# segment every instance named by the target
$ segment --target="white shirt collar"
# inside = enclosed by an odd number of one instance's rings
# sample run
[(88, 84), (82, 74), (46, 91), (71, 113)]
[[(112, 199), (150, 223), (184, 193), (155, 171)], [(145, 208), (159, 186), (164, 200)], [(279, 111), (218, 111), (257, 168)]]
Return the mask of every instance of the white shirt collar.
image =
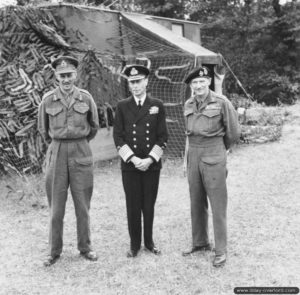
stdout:
[(141, 101), (141, 105), (143, 105), (146, 98), (146, 94), (144, 94), (141, 98), (137, 98), (134, 96), (135, 101), (138, 106), (139, 102), (140, 101)]

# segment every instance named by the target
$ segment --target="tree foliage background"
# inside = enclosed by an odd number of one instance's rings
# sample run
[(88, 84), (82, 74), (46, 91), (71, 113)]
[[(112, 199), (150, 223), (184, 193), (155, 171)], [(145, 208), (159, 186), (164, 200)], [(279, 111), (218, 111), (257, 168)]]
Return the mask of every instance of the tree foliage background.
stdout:
[[(144, 13), (152, 15), (196, 21), (201, 23), (201, 37), (203, 46), (217, 53), (221, 53), (250, 95), (259, 102), (264, 102), (269, 105), (281, 103), (293, 103), (299, 95), (300, 75), (299, 71), (300, 55), (300, 0), (293, 0), (280, 5), (280, 0), (156, 0), (67, 0), (63, 2), (100, 6), (107, 9)], [(242, 94), (241, 90), (232, 74), (227, 74), (225, 81), (225, 90), (227, 94), (235, 93)], [(34, 2), (34, 0), (17, 0), (19, 5), (25, 5)], [(54, 2), (49, 0), (43, 2)]]
[[(203, 22), (202, 37), (203, 45), (216, 52), (220, 52), (226, 59), (235, 73), (251, 95), (256, 99), (267, 104), (286, 103), (293, 103), (299, 93), (299, 59), (300, 25), (299, 2), (293, 1), (280, 6), (279, 0), (264, 0), (260, 1), (248, 0), (241, 5), (241, 1), (215, 0), (211, 1), (200, 1), (193, 7), (193, 11), (190, 15), (191, 20)], [(226, 81), (226, 90), (231, 93), (240, 91), (235, 80), (231, 76)]]

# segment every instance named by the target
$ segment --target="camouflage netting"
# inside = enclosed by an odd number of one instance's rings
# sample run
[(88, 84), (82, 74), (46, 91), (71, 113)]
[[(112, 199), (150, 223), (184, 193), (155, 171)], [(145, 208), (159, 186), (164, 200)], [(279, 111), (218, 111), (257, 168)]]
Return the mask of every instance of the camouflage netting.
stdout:
[(184, 148), (184, 124), (182, 114), (182, 106), (184, 101), (186, 85), (182, 82), (186, 73), (193, 67), (194, 57), (167, 43), (162, 39), (140, 28), (116, 12), (108, 12), (91, 8), (60, 5), (39, 8), (12, 6), (0, 9), (0, 141), (0, 173), (6, 171), (17, 173), (21, 175), (25, 173), (37, 173), (41, 171), (47, 145), (37, 130), (37, 118), (38, 106), (44, 93), (53, 89), (57, 86), (53, 70), (50, 65), (52, 59), (62, 54), (71, 53), (80, 59), (78, 82), (78, 86), (86, 89), (91, 92), (96, 102), (100, 116), (100, 123), (102, 127), (112, 125), (112, 112), (118, 100), (128, 95), (127, 83), (120, 77), (120, 73), (125, 64), (134, 62), (151, 65), (151, 73), (149, 79), (149, 90), (153, 96), (163, 99), (167, 110), (170, 138), (168, 150), (168, 156), (182, 156)]
[[(50, 64), (52, 59), (62, 54), (71, 53), (79, 59), (78, 86), (88, 90), (92, 95), (97, 105), (100, 118), (101, 127), (112, 125), (113, 117), (113, 110), (118, 100), (129, 95), (126, 82), (120, 75), (122, 68), (129, 63), (137, 63), (149, 66), (151, 70), (148, 89), (153, 96), (163, 100), (167, 114), (167, 124), (170, 136), (166, 153), (167, 157), (183, 157), (185, 142), (184, 130), (183, 107), (187, 92), (186, 86), (183, 82), (185, 76), (194, 66), (196, 57), (169, 43), (158, 35), (138, 25), (123, 14), (111, 11), (105, 11), (95, 8), (67, 5), (53, 5), (37, 8), (16, 6), (12, 6), (0, 9), (0, 156), (0, 175), (6, 171), (22, 175), (26, 173), (37, 173), (41, 172), (47, 146), (37, 130), (37, 118), (38, 106), (44, 93), (55, 88), (57, 84), (53, 70)], [(243, 122), (243, 137), (249, 141), (254, 141), (254, 133), (262, 131)], [(278, 136), (280, 125), (273, 125), (279, 127), (273, 127), (265, 132), (274, 138)], [(213, 67), (213, 62), (207, 66)]]

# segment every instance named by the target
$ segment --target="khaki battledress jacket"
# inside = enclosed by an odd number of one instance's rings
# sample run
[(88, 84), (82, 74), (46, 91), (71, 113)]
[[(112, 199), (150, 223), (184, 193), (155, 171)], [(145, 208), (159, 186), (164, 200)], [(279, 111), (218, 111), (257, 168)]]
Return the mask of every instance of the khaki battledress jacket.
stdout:
[(224, 144), (227, 150), (229, 149), (231, 145), (239, 139), (240, 135), (240, 127), (238, 121), (237, 113), (229, 100), (225, 96), (219, 95), (210, 90), (209, 94), (202, 104), (201, 104), (198, 109), (195, 97), (192, 97), (186, 101), (184, 108), (184, 114), (186, 121), (186, 134), (192, 142), (201, 138), (208, 138), (219, 137), (223, 138)]

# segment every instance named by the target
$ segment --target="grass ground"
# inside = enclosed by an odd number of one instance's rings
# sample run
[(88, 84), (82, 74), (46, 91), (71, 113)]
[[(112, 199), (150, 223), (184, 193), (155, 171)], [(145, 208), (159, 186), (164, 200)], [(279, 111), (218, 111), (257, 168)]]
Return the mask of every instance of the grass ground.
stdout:
[[(30, 178), (26, 180), (4, 179), (0, 181), (0, 223), (2, 227), (0, 234), (0, 295), (23, 294), (57, 294), (87, 295), (94, 294), (163, 294), (233, 294), (233, 288), (240, 286), (266, 286), (271, 287), (300, 286), (300, 231), (299, 227), (300, 155), (299, 151), (300, 139), (300, 104), (289, 107), (288, 121), (284, 125), (282, 138), (278, 141), (261, 145), (246, 145), (235, 147), (228, 159), (228, 183), (229, 197), (228, 220), (229, 237), (228, 262), (224, 268), (214, 269), (211, 264), (213, 253), (200, 253), (190, 257), (182, 257), (180, 252), (191, 246), (190, 212), (187, 180), (183, 175), (181, 161), (167, 161), (162, 171), (154, 225), (155, 243), (163, 250), (160, 258), (142, 250), (136, 259), (127, 259), (125, 253), (129, 246), (125, 207), (125, 202), (118, 162), (101, 164), (95, 171), (95, 185), (91, 211), (91, 226), (93, 245), (99, 256), (98, 262), (89, 262), (80, 257), (76, 248), (76, 224), (74, 210), (71, 197), (68, 201), (65, 219), (64, 238), (64, 251), (61, 259), (50, 268), (43, 267), (42, 262), (47, 253), (48, 213), (42, 178)], [(212, 238), (211, 218), (210, 229)]]

